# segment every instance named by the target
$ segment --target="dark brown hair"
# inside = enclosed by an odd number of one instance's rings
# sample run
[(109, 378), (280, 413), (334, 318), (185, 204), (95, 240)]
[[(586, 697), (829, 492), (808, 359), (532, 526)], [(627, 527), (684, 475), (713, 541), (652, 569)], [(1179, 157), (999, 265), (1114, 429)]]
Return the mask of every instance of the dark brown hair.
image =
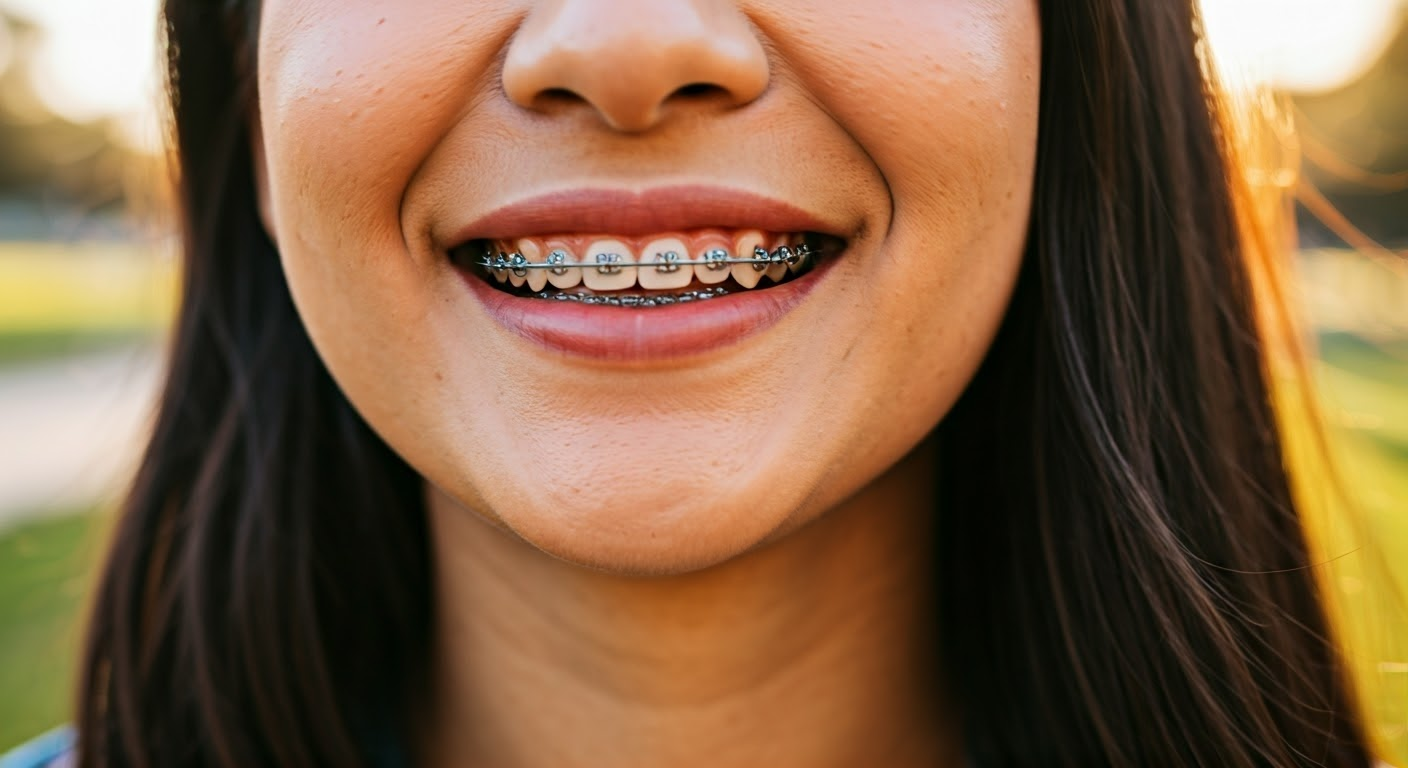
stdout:
[[(1028, 252), (1005, 323), (977, 377), (939, 429), (939, 657), (976, 765), (1368, 766), (1367, 738), (1329, 631), (1283, 463), (1226, 136), (1197, 55), (1198, 27), (1192, 0), (1061, 0), (1041, 3), (1043, 56), (1039, 155)], [(249, 0), (167, 0), (165, 9), (186, 253), (184, 296), (156, 429), (118, 528), (91, 620), (78, 717), (81, 765), (380, 765), (396, 744), (408, 744), (423, 700), (434, 616), (421, 480), (358, 419), (319, 361), (292, 306), (276, 255), (257, 217), (248, 126), (257, 7)]]

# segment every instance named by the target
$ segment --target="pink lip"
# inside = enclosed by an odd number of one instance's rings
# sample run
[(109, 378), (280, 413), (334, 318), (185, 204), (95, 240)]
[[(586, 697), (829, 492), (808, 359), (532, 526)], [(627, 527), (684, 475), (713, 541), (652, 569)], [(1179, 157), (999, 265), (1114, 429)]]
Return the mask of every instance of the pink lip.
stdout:
[(743, 191), (703, 186), (676, 186), (639, 191), (603, 189), (572, 190), (536, 196), (500, 207), (456, 230), (446, 249), (476, 239), (505, 239), (528, 236), (563, 234), (610, 234), (630, 237), (711, 227), (730, 229), (753, 228), (774, 232), (818, 232), (848, 239), (852, 234), (789, 203)]
[(836, 262), (830, 258), (804, 276), (774, 287), (741, 291), (716, 298), (666, 307), (646, 308), (623, 308), (521, 297), (496, 289), (479, 277), (463, 270), (461, 274), (473, 295), (498, 324), (525, 339), (553, 352), (614, 363), (646, 363), (698, 356), (734, 345), (777, 324), (806, 298)]

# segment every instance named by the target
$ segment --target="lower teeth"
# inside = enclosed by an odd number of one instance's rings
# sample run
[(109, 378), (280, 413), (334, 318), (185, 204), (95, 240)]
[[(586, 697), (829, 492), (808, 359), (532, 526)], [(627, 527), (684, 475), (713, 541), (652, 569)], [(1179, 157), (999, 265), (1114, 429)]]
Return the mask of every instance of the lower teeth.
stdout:
[(721, 286), (711, 288), (674, 293), (656, 293), (645, 295), (626, 294), (622, 295), (588, 294), (544, 291), (533, 294), (536, 298), (549, 300), (573, 302), (582, 304), (638, 308), (667, 306), (711, 299), (729, 294), (729, 290)]

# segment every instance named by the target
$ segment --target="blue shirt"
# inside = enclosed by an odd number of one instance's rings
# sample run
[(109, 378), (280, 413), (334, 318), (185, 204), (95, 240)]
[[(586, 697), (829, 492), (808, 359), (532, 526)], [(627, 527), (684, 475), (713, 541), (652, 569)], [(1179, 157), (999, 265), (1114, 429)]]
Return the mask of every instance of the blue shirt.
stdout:
[[(0, 768), (71, 768), (75, 763), (76, 732), (72, 726), (62, 726), (20, 745), (0, 756)], [(398, 749), (388, 741), (379, 751), (377, 764), (386, 768), (399, 768), (405, 764)]]
[(67, 768), (73, 764), (76, 735), (71, 726), (62, 726), (19, 746), (0, 756), (0, 768)]

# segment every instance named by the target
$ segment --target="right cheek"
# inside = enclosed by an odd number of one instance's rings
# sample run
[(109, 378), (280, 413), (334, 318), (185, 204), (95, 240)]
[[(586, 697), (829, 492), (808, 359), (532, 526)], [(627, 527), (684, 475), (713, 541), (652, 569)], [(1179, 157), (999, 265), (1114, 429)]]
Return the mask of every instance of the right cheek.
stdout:
[(259, 67), (260, 112), (269, 167), (282, 177), (270, 179), (278, 195), (314, 195), (323, 200), (340, 200), (344, 209), (331, 214), (354, 220), (360, 212), (398, 204), (412, 177), (459, 117), (476, 78), (482, 79), (485, 68), (475, 68), (474, 62), (428, 54), (427, 49), (445, 41), (445, 32), (426, 28), (426, 21), (404, 12), (389, 15), (384, 24), (359, 12), (333, 13), (288, 21), (268, 20), (265, 29), (275, 29), (261, 40)]

